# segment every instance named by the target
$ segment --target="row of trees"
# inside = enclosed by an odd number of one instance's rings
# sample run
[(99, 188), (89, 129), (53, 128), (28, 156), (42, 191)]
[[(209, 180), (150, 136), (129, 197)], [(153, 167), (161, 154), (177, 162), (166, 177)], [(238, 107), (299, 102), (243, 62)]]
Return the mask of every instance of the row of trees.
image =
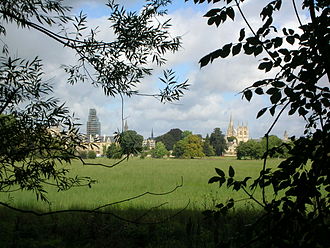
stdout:
[[(179, 129), (172, 129), (165, 134), (156, 138), (156, 143), (155, 148), (148, 151), (148, 148), (142, 146), (143, 141), (143, 137), (132, 130), (124, 131), (119, 137), (117, 142), (111, 144), (106, 150), (106, 156), (109, 158), (118, 159), (122, 158), (124, 154), (136, 155), (140, 153), (142, 158), (150, 154), (154, 158), (162, 158), (170, 155), (172, 150), (172, 155), (178, 158), (191, 158), (209, 156), (222, 156), (227, 147), (225, 137), (219, 128), (215, 128), (211, 135), (207, 135), (204, 140), (201, 135), (194, 135), (190, 130), (182, 131)], [(87, 153), (86, 156), (88, 158)]]
[[(258, 159), (262, 158), (266, 151), (266, 145), (267, 141), (265, 137), (260, 140), (255, 140), (251, 139), (246, 142), (242, 142), (238, 145), (236, 149), (237, 153), (237, 159)], [(290, 142), (284, 143), (281, 139), (274, 135), (270, 135), (268, 139), (268, 147), (270, 151), (275, 151), (269, 153), (269, 156), (273, 158), (286, 158), (289, 156), (288, 151), (288, 146), (290, 146)]]
[[(219, 128), (215, 128), (209, 137), (208, 133), (204, 141), (200, 135), (194, 135), (190, 130), (183, 131), (179, 129), (172, 129), (168, 132), (160, 136), (155, 139), (158, 145), (161, 142), (169, 152), (171, 150), (173, 151), (172, 155), (179, 158), (188, 158), (208, 156), (220, 156), (224, 153), (227, 148), (227, 146), (224, 135)], [(157, 151), (157, 144), (156, 149)]]

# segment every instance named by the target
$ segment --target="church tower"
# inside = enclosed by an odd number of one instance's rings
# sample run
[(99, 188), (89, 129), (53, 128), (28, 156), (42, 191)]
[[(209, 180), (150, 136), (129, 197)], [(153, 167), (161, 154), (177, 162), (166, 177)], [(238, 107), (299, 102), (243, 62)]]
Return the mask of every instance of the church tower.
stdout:
[(128, 127), (127, 120), (125, 120), (124, 131), (128, 131)]
[(238, 126), (237, 131), (237, 137), (236, 135), (238, 142), (238, 143), (242, 141), (243, 142), (247, 142), (249, 139), (249, 130), (247, 125), (244, 125), (243, 122), (241, 126)]
[(227, 131), (227, 137), (230, 137), (235, 136), (234, 123), (233, 125), (232, 114), (230, 117), (230, 120)]

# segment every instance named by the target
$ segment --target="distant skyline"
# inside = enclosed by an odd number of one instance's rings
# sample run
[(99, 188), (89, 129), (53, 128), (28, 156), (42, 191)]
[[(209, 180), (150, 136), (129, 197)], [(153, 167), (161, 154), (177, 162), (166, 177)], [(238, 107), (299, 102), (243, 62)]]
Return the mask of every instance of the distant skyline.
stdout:
[[(149, 137), (152, 128), (156, 137), (174, 128), (179, 128), (183, 130), (190, 130), (194, 133), (204, 135), (209, 134), (218, 126), (224, 134), (228, 126), (231, 113), (236, 126), (238, 122), (248, 123), (251, 138), (260, 138), (266, 133), (274, 118), (268, 114), (257, 120), (255, 117), (260, 109), (270, 104), (267, 97), (253, 96), (251, 103), (241, 99), (239, 92), (260, 78), (272, 76), (257, 70), (258, 62), (262, 55), (256, 58), (242, 55), (215, 61), (211, 64), (200, 70), (198, 62), (203, 56), (217, 49), (227, 42), (235, 41), (238, 37), (239, 31), (245, 25), (239, 16), (236, 16), (235, 22), (229, 21), (218, 28), (207, 25), (207, 19), (203, 17), (207, 10), (218, 6), (211, 4), (193, 4), (193, 1), (175, 0), (169, 8), (169, 15), (164, 18), (171, 18), (173, 36), (182, 35), (182, 47), (178, 53), (167, 55), (168, 63), (164, 68), (155, 68), (153, 75), (145, 78), (137, 89), (144, 93), (156, 93), (161, 85), (158, 79), (163, 69), (171, 68), (175, 71), (179, 81), (187, 80), (192, 85), (181, 101), (173, 104), (163, 104), (151, 97), (139, 97), (125, 98), (124, 105), (124, 117), (127, 121), (129, 127), (145, 137)], [(73, 63), (76, 58), (73, 52), (34, 30), (18, 29), (13, 24), (9, 24), (6, 40), (13, 57), (22, 57), (31, 59), (38, 55), (43, 61), (45, 73), (44, 80), (50, 80), (54, 87), (54, 95), (67, 105), (79, 120), (82, 125), (81, 131), (86, 133), (86, 126), (89, 108), (95, 108), (102, 126), (102, 134), (111, 135), (121, 129), (121, 102), (119, 97), (114, 98), (104, 96), (102, 88), (97, 88), (88, 83), (78, 83), (74, 85), (70, 85), (66, 82), (67, 76), (60, 65)], [(113, 39), (112, 34), (108, 29), (110, 24), (107, 20), (108, 9), (105, 5), (107, 1), (67, 0), (66, 3), (73, 5), (75, 14), (81, 11), (87, 14), (91, 27), (99, 26), (98, 37), (108, 41)], [(283, 136), (285, 130), (291, 135), (298, 136), (302, 134), (304, 123), (302, 119), (284, 114), (272, 132), (279, 137)], [(275, 26), (280, 30), (284, 25), (290, 27), (295, 27), (299, 26), (289, 1), (283, 1), (283, 11), (277, 14)], [(257, 27), (260, 22), (258, 16), (264, 1), (245, 1), (242, 7), (253, 27)], [(121, 0), (129, 9), (138, 11), (143, 2), (135, 0)], [(303, 23), (306, 18), (304, 13), (300, 13)]]

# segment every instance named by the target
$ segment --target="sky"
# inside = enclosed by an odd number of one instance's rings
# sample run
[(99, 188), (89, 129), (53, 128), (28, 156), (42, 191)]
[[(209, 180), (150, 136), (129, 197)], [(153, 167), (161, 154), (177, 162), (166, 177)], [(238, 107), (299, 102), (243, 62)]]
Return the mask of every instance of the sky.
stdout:
[[(218, 28), (207, 25), (207, 19), (203, 17), (207, 10), (217, 5), (205, 4), (196, 5), (192, 1), (174, 0), (168, 11), (167, 19), (171, 19), (171, 36), (182, 36), (182, 47), (177, 53), (165, 55), (168, 61), (164, 67), (155, 69), (152, 76), (144, 78), (139, 88), (141, 93), (156, 93), (161, 85), (158, 78), (161, 74), (163, 69), (174, 69), (179, 81), (187, 80), (191, 86), (180, 101), (173, 104), (164, 104), (152, 97), (145, 97), (137, 96), (124, 99), (124, 117), (128, 123), (129, 129), (133, 129), (146, 138), (150, 136), (152, 129), (155, 137), (161, 135), (173, 128), (179, 128), (204, 136), (211, 133), (218, 126), (225, 134), (231, 115), (235, 126), (243, 124), (249, 126), (250, 138), (259, 138), (263, 136), (271, 125), (274, 118), (267, 114), (257, 120), (256, 115), (260, 109), (270, 105), (268, 98), (257, 96), (252, 98), (251, 103), (242, 98), (240, 92), (246, 87), (258, 80), (269, 76), (257, 70), (258, 63), (262, 56), (256, 58), (242, 55), (215, 61), (211, 64), (201, 69), (198, 62), (203, 56), (221, 47), (228, 42), (236, 41), (241, 28), (246, 27), (241, 17), (236, 15), (235, 22), (229, 21)], [(86, 132), (86, 124), (89, 108), (95, 108), (101, 124), (102, 135), (111, 135), (121, 128), (121, 101), (119, 97), (106, 97), (101, 88), (97, 88), (86, 82), (73, 85), (67, 84), (67, 76), (60, 65), (67, 64), (74, 64), (77, 58), (71, 50), (62, 46), (34, 30), (27, 30), (17, 29), (14, 24), (9, 24), (6, 40), (15, 56), (30, 58), (38, 56), (43, 60), (45, 72), (44, 80), (50, 80), (54, 87), (54, 95), (67, 105), (79, 120), (82, 132)], [(99, 27), (99, 36), (106, 41), (111, 41), (113, 37), (107, 17), (110, 13), (105, 5), (106, 1), (66, 0), (65, 3), (73, 6), (73, 12), (78, 13), (82, 11), (87, 14), (90, 27)], [(304, 125), (302, 118), (283, 115), (271, 133), (281, 137), (287, 131), (289, 136), (302, 134)], [(276, 14), (276, 20), (275, 24), (278, 29), (287, 26), (294, 28), (299, 26), (289, 1), (283, 1), (283, 11)], [(243, 10), (252, 26), (257, 28), (260, 23), (259, 14), (261, 6), (265, 5), (265, 0), (247, 0), (243, 6)], [(139, 10), (144, 1), (138, 0), (122, 0), (117, 1), (131, 10)], [(303, 21), (307, 18), (304, 13), (300, 13)]]

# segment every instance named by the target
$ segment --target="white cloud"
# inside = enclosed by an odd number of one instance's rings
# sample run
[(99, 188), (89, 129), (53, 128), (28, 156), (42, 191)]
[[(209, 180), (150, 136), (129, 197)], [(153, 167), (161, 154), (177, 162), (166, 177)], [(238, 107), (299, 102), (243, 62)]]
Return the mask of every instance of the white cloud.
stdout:
[[(268, 103), (263, 97), (254, 97), (250, 103), (242, 99), (237, 93), (265, 75), (257, 70), (258, 60), (252, 57), (240, 56), (216, 61), (200, 70), (198, 62), (201, 57), (221, 47), (226, 43), (237, 40), (239, 31), (244, 24), (239, 16), (236, 17), (237, 22), (229, 22), (219, 28), (209, 27), (206, 23), (207, 19), (202, 17), (203, 13), (198, 10), (198, 5), (194, 8), (179, 9), (170, 14), (173, 26), (173, 35), (183, 35), (183, 47), (178, 53), (168, 55), (168, 67), (178, 68), (179, 73), (184, 65), (186, 75), (178, 75), (181, 80), (188, 78), (191, 87), (182, 100), (176, 104), (163, 104), (151, 97), (141, 97), (125, 98), (124, 116), (127, 120), (129, 127), (136, 130), (147, 138), (153, 127), (155, 135), (160, 135), (173, 128), (180, 128), (204, 135), (211, 132), (216, 127), (220, 127), (225, 133), (231, 113), (236, 122), (247, 122), (250, 127), (250, 135), (255, 138), (262, 136), (270, 126), (272, 119), (266, 116), (257, 121), (255, 119), (257, 112)], [(55, 95), (63, 100), (81, 120), (82, 125), (86, 123), (89, 108), (95, 108), (102, 124), (102, 133), (111, 134), (121, 127), (121, 117), (120, 98), (105, 97), (101, 88), (95, 88), (87, 83), (81, 83), (71, 86), (66, 83), (66, 75), (60, 67), (61, 64), (70, 64), (76, 59), (72, 51), (63, 47), (42, 34), (32, 30), (16, 30), (11, 24), (7, 38), (12, 50), (20, 56), (31, 58), (38, 55), (43, 59), (46, 71), (45, 79), (53, 78), (55, 90)], [(276, 126), (273, 133), (282, 136), (285, 129), (291, 134), (301, 134), (302, 122), (298, 119), (285, 116)], [(99, 37), (104, 40), (111, 40), (113, 36), (105, 17), (90, 19), (91, 27), (100, 26)], [(157, 75), (161, 69), (156, 69), (156, 75), (145, 78), (139, 88), (140, 92), (154, 93), (157, 88)], [(247, 1), (243, 8), (249, 13), (247, 17), (251, 20), (253, 25), (257, 25), (257, 10), (258, 2)], [(295, 17), (289, 11), (285, 11), (280, 17), (278, 25), (297, 25)], [(81, 6), (91, 1), (69, 1), (74, 6)], [(105, 1), (95, 1), (94, 4)], [(82, 130), (86, 130), (83, 125)], [(137, 2), (132, 0), (131, 3)]]

